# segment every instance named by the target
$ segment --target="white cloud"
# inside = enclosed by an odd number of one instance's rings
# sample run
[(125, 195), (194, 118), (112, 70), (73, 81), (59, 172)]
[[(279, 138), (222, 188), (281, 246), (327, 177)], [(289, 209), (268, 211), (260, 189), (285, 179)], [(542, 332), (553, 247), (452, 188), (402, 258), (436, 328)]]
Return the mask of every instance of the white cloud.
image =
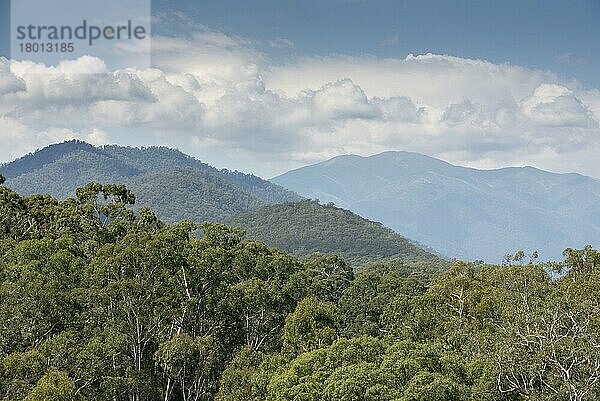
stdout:
[(53, 127), (43, 130), (36, 130), (32, 129), (18, 120), (5, 116), (0, 117), (0, 148), (4, 157), (8, 160), (12, 160), (32, 151), (43, 147), (51, 143), (61, 142), (66, 140), (75, 139), (83, 140), (96, 145), (106, 144), (108, 141), (106, 134), (98, 130), (93, 130), (86, 132), (79, 132), (66, 128), (57, 128)]
[(396, 96), (405, 96), (416, 102), (442, 109), (451, 103), (459, 103), (467, 99), (475, 103), (510, 103), (531, 95), (534, 89), (541, 84), (558, 82), (560, 78), (549, 72), (531, 70), (511, 65), (500, 65), (480, 60), (474, 60), (448, 56), (427, 54), (397, 59), (383, 59), (372, 57), (353, 57), (345, 56), (306, 58), (292, 64), (272, 66), (265, 78), (267, 87), (283, 91), (290, 96), (308, 88), (319, 87), (342, 78), (349, 78), (369, 95), (385, 98)]
[(154, 101), (153, 96), (149, 89), (133, 72), (125, 71), (110, 72), (103, 61), (93, 57), (85, 56), (76, 60), (64, 61), (54, 68), (30, 62), (13, 62), (10, 69), (14, 76), (26, 83), (26, 91), (16, 92), (7, 98), (36, 111), (58, 105), (75, 107), (101, 101), (113, 100), (124, 101)]
[(21, 79), (14, 75), (10, 70), (10, 64), (8, 60), (0, 57), (0, 96), (26, 90), (25, 82)]
[(452, 126), (463, 124), (470, 124), (476, 127), (486, 125), (484, 124), (489, 124), (489, 120), (485, 113), (481, 104), (473, 104), (470, 100), (466, 100), (459, 103), (450, 103), (445, 109), (440, 120), (441, 122), (445, 122)]
[(373, 101), (374, 105), (379, 109), (384, 120), (388, 121), (417, 123), (422, 121), (423, 118), (426, 117), (426, 111), (425, 107), (420, 107), (414, 104), (409, 98), (400, 96), (395, 96), (386, 99), (374, 97)]
[(574, 96), (573, 92), (566, 87), (554, 84), (543, 84), (536, 88), (532, 96), (524, 100), (522, 104), (522, 109), (525, 115), (530, 118), (533, 122), (542, 126), (553, 127), (594, 127), (598, 123), (593, 119), (591, 111), (588, 108), (581, 100)]
[(370, 102), (363, 90), (348, 79), (344, 79), (332, 83), (328, 83), (316, 91), (308, 91), (306, 94), (307, 100), (312, 104), (313, 112), (326, 119), (339, 120), (362, 118), (368, 119), (374, 118), (378, 115), (378, 111)]
[(600, 177), (596, 154), (600, 154), (600, 90), (584, 90), (575, 82), (565, 81), (550, 72), (531, 70), (517, 66), (438, 55), (409, 56), (402, 59), (381, 59), (373, 57), (345, 57), (306, 58), (284, 65), (271, 65), (249, 40), (206, 30), (184, 38), (154, 37), (155, 69), (111, 71), (100, 59), (85, 57), (52, 67), (26, 62), (0, 63), (0, 160), (9, 160), (21, 154), (60, 139), (75, 137), (95, 143), (157, 144), (175, 146), (219, 166), (249, 170), (267, 176), (342, 153), (368, 154), (391, 149), (413, 150), (478, 167), (497, 167), (509, 164), (534, 164), (542, 168), (577, 171)]

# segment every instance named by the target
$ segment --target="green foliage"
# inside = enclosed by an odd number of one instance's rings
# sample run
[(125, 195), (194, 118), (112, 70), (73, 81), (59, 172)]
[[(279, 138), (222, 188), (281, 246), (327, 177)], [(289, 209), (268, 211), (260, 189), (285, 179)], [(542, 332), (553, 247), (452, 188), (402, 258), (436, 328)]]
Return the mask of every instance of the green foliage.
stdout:
[(283, 352), (296, 355), (314, 350), (329, 345), (335, 340), (337, 336), (335, 327), (336, 321), (335, 305), (330, 302), (319, 301), (315, 298), (309, 297), (298, 303), (294, 312), (287, 316), (283, 333)]
[[(134, 210), (135, 196), (125, 186), (90, 183), (77, 190), (77, 197), (59, 201), (49, 196), (23, 197), (0, 185), (0, 400), (159, 400), (170, 401), (201, 400), (240, 401), (329, 400), (333, 401), (564, 400), (590, 401), (600, 398), (600, 253), (590, 247), (565, 250), (565, 262), (541, 265), (519, 252), (500, 266), (457, 262), (443, 273), (435, 259), (412, 262), (385, 260), (364, 265), (355, 272), (339, 255), (315, 254), (303, 260), (260, 242), (246, 239), (244, 230), (210, 222), (199, 226), (189, 221), (166, 225), (149, 209)], [(328, 207), (336, 215), (344, 212)], [(563, 273), (552, 277), (550, 270)]]
[(155, 359), (164, 371), (167, 378), (167, 387), (165, 391), (168, 397), (178, 385), (183, 393), (184, 399), (196, 399), (213, 390), (211, 386), (218, 377), (218, 360), (217, 343), (210, 336), (192, 338), (188, 333), (176, 334), (170, 339), (160, 344), (158, 350), (155, 355)]
[(283, 366), (286, 362), (284, 357), (279, 354), (274, 354), (268, 355), (254, 350), (246, 346), (241, 349), (236, 355), (230, 364), (222, 373), (220, 384), (220, 390), (216, 397), (217, 401), (251, 401), (264, 399), (267, 395), (267, 389), (271, 376)]
[(387, 307), (400, 295), (415, 296), (422, 294), (426, 291), (432, 272), (414, 270), (415, 266), (397, 261), (389, 261), (370, 264), (360, 269), (355, 279), (339, 300), (340, 323), (343, 334), (350, 337), (365, 335), (378, 336), (383, 333), (382, 316)]
[(25, 401), (70, 401), (75, 399), (75, 385), (65, 372), (61, 372), (50, 368), (42, 377), (25, 399)]
[(469, 396), (468, 388), (449, 373), (442, 362), (445, 353), (438, 347), (406, 342), (392, 345), (388, 342), (368, 337), (358, 337), (351, 340), (339, 340), (329, 347), (299, 356), (271, 380), (267, 400), (293, 400), (299, 397), (303, 399), (352, 400), (464, 400)]
[(90, 183), (77, 190), (78, 197), (59, 202), (51, 198), (36, 196), (24, 198), (4, 187), (0, 188), (0, 214), (3, 218), (0, 242), (3, 251), (0, 268), (0, 356), (2, 363), (0, 394), (7, 399), (22, 399), (30, 393), (37, 397), (47, 395), (56, 374), (44, 378), (48, 367), (65, 373), (72, 378), (76, 393), (87, 399), (204, 399), (216, 393), (221, 372), (239, 348), (245, 345), (255, 350), (279, 348), (285, 317), (296, 307), (291, 278), (304, 267), (297, 259), (259, 243), (243, 240), (242, 230), (206, 223), (200, 240), (191, 234), (197, 227), (188, 221), (166, 226), (148, 209), (143, 209), (138, 216), (131, 210), (136, 197), (124, 186)]
[(330, 205), (323, 206), (314, 201), (307, 200), (298, 202), (266, 206), (261, 209), (234, 216), (227, 221), (228, 224), (244, 228), (250, 237), (259, 239), (272, 246), (291, 252), (300, 257), (304, 257), (314, 253), (335, 253), (354, 266), (366, 263), (389, 259), (396, 259), (408, 262), (425, 262), (430, 265), (435, 264), (442, 270), (449, 266), (446, 262), (378, 223), (367, 220), (349, 211)]
[(333, 302), (337, 302), (347, 290), (354, 278), (354, 273), (352, 267), (346, 263), (343, 259), (336, 255), (314, 254), (304, 260), (305, 269), (296, 272), (293, 278), (293, 283), (296, 287), (295, 292), (299, 295), (297, 299), (308, 296), (313, 296), (320, 299)]
[(450, 379), (438, 373), (432, 373), (425, 371), (419, 373), (412, 378), (408, 384), (404, 396), (400, 399), (403, 401), (457, 401), (462, 400), (463, 395), (460, 390), (458, 385)]

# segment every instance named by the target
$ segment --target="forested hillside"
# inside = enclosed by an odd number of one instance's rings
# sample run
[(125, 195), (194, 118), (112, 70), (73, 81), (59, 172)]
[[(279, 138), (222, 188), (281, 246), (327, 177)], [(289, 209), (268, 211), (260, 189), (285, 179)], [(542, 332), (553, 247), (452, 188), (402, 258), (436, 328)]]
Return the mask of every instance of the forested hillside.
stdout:
[[(597, 400), (600, 396), (600, 253), (591, 248), (565, 250), (566, 262), (543, 265), (519, 252), (499, 266), (457, 262), (449, 270), (436, 274), (420, 265), (391, 261), (369, 265), (356, 272), (338, 256), (316, 255), (303, 260), (245, 237), (242, 230), (214, 224), (203, 224), (199, 238), (192, 234), (199, 228), (190, 222), (163, 224), (149, 208), (134, 212), (135, 195), (122, 185), (89, 184), (77, 190), (76, 197), (63, 200), (37, 195), (23, 197), (2, 185), (5, 180), (0, 176), (0, 400), (97, 400), (344, 401), (530, 401)], [(563, 273), (552, 280), (550, 269)]]
[(272, 205), (236, 216), (226, 221), (227, 224), (244, 228), (248, 237), (258, 239), (271, 246), (285, 250), (301, 257), (317, 252), (338, 254), (351, 264), (356, 265), (379, 260), (393, 259), (411, 262), (422, 261), (439, 264), (441, 268), (448, 267), (449, 263), (424, 250), (407, 239), (378, 223), (367, 220), (349, 211), (331, 205), (320, 205), (317, 201), (305, 200), (300, 202)]
[(426, 245), (449, 257), (498, 263), (504, 255), (522, 249), (528, 252), (538, 251), (543, 260), (552, 260), (561, 257), (561, 250), (570, 246), (582, 247), (593, 241), (594, 246), (600, 245), (600, 180), (576, 174), (557, 174), (529, 167), (514, 167), (491, 170), (481, 170), (452, 165), (444, 161), (416, 153), (406, 152), (386, 152), (368, 157), (353, 155), (339, 156), (327, 161), (291, 171), (271, 180), (310, 199), (319, 199), (323, 202), (333, 202), (366, 218), (381, 222), (400, 234)]
[(113, 145), (98, 147), (79, 141), (71, 141), (52, 145), (0, 167), (0, 172), (8, 179), (8, 185), (22, 195), (47, 193), (61, 199), (74, 195), (74, 189), (92, 181), (111, 182), (125, 184), (136, 193), (138, 204), (153, 208), (162, 220), (172, 222), (187, 219), (200, 223), (207, 221), (221, 221), (234, 214), (247, 211), (268, 204), (299, 200), (300, 196), (255, 176), (227, 170), (218, 170), (178, 151), (163, 147), (133, 148)]
[(186, 220), (200, 224), (204, 222), (223, 222), (244, 227), (249, 236), (302, 257), (317, 252), (340, 254), (353, 266), (384, 259), (394, 259), (410, 261), (423, 260), (439, 262), (442, 269), (447, 263), (416, 246), (408, 240), (380, 225), (338, 208), (321, 206), (309, 201), (269, 207), (271, 203), (279, 204), (300, 199), (297, 195), (258, 177), (228, 170), (218, 170), (176, 150), (161, 147), (137, 148), (114, 146), (95, 147), (83, 142), (72, 141), (48, 147), (19, 159), (0, 168), (9, 178), (6, 184), (21, 194), (48, 193), (60, 199), (73, 195), (76, 188), (90, 181), (114, 182), (126, 185), (136, 196), (136, 211), (145, 206), (155, 210), (158, 218), (169, 223)]

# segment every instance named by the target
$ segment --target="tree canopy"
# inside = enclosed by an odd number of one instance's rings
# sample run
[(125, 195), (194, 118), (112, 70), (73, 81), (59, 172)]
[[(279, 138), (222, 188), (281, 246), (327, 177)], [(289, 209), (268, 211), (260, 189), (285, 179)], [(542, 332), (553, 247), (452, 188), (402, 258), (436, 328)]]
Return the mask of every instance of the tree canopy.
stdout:
[(188, 221), (165, 225), (150, 208), (134, 209), (136, 197), (125, 185), (90, 183), (76, 190), (76, 197), (59, 201), (47, 195), (21, 196), (0, 184), (0, 400), (162, 400), (166, 401), (217, 400), (447, 401), (456, 400), (594, 400), (600, 397), (600, 253), (590, 247), (565, 250), (565, 261), (546, 265), (518, 254), (507, 258), (503, 266), (457, 262), (443, 273), (434, 265), (389, 259), (355, 270), (338, 256), (319, 254), (303, 259), (245, 237), (244, 230), (210, 222), (200, 226)]

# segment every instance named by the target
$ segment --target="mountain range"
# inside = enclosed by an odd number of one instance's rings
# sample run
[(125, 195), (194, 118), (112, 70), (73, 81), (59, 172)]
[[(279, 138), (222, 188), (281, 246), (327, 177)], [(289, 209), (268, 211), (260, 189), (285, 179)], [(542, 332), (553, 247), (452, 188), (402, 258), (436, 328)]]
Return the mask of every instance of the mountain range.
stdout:
[[(173, 222), (185, 219), (199, 223), (210, 221), (239, 225), (247, 230), (248, 235), (301, 256), (314, 252), (332, 252), (341, 254), (355, 263), (391, 258), (401, 259), (422, 258), (421, 248), (432, 249), (449, 258), (499, 262), (505, 254), (523, 250), (527, 253), (538, 252), (542, 260), (560, 260), (566, 247), (598, 246), (600, 237), (600, 180), (577, 174), (557, 174), (530, 167), (512, 167), (493, 170), (481, 170), (453, 165), (441, 160), (411, 152), (387, 152), (367, 157), (347, 155), (287, 172), (268, 181), (253, 175), (225, 169), (219, 170), (179, 151), (164, 147), (135, 148), (112, 145), (97, 147), (77, 140), (46, 147), (0, 167), (0, 173), (7, 178), (6, 185), (23, 195), (48, 193), (60, 199), (74, 195), (75, 189), (90, 181), (125, 184), (137, 195), (136, 207), (147, 206), (153, 209), (163, 221)], [(319, 200), (321, 204), (301, 201), (306, 198)]]
[(429, 268), (447, 268), (447, 262), (380, 224), (365, 219), (349, 211), (304, 200), (301, 196), (278, 185), (255, 176), (225, 169), (220, 170), (175, 150), (163, 147), (132, 148), (113, 145), (98, 147), (75, 140), (49, 146), (0, 167), (0, 174), (7, 178), (5, 185), (23, 195), (47, 193), (61, 199), (75, 195), (76, 188), (90, 182), (125, 184), (136, 196), (136, 207), (149, 206), (164, 222), (174, 222), (185, 219), (200, 223), (207, 221), (225, 223), (245, 228), (249, 236), (302, 257), (315, 253), (336, 253), (354, 265), (390, 259), (413, 263), (417, 261), (426, 262)]
[(530, 167), (514, 167), (491, 170), (481, 170), (453, 165), (441, 160), (411, 152), (386, 152), (368, 157), (346, 155), (291, 171), (270, 180), (307, 198), (334, 203), (369, 219), (379, 221), (401, 234), (428, 246), (449, 257), (499, 262), (505, 254), (521, 250), (528, 252), (538, 251), (541, 259), (561, 260), (561, 251), (568, 247), (597, 246), (600, 240), (600, 180), (577, 174), (557, 174)]
[(70, 141), (51, 145), (0, 167), (0, 172), (7, 180), (7, 185), (22, 195), (38, 193), (48, 193), (59, 199), (74, 196), (76, 188), (89, 182), (114, 183), (125, 184), (136, 196), (138, 205), (153, 208), (165, 222), (173, 222), (186, 219), (198, 222), (211, 221), (221, 221), (235, 214), (261, 207), (269, 204), (301, 200), (300, 196), (277, 185), (255, 176), (225, 169), (220, 170), (173, 149), (162, 147), (135, 148), (112, 145), (97, 147), (78, 141)]

